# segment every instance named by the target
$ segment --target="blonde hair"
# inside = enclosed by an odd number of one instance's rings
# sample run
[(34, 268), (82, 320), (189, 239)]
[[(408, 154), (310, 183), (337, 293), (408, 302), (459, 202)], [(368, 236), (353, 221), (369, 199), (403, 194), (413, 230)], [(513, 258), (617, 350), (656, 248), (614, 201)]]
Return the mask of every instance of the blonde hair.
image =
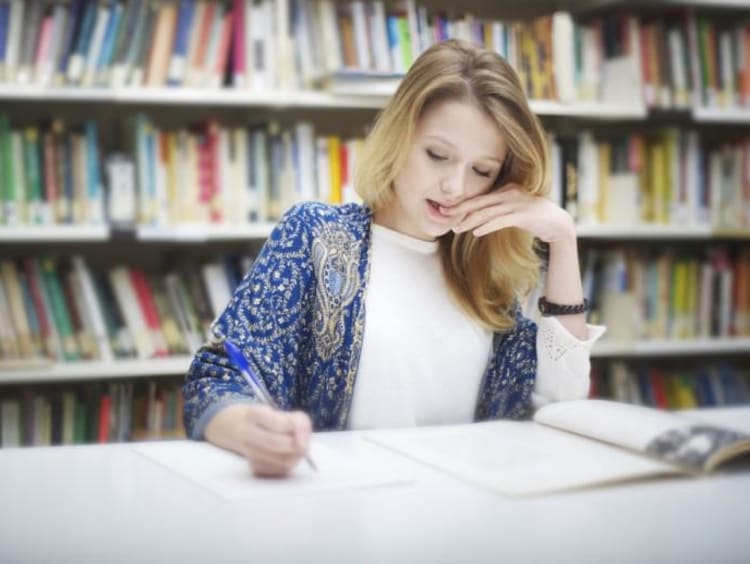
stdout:
[[(364, 203), (376, 212), (391, 201), (393, 180), (405, 163), (418, 121), (432, 103), (449, 100), (466, 101), (474, 104), (496, 123), (508, 146), (508, 151), (495, 187), (511, 182), (532, 195), (546, 195), (548, 191), (548, 160), (545, 135), (540, 123), (530, 109), (521, 84), (513, 68), (500, 56), (465, 41), (449, 40), (432, 46), (416, 60), (387, 106), (383, 109), (367, 139), (355, 173), (355, 186)], [(450, 291), (461, 306), (484, 326), (495, 331), (505, 331), (514, 325), (515, 304), (536, 284), (539, 268), (539, 261), (531, 234), (517, 228), (507, 228), (479, 238), (469, 233), (456, 234), (449, 232), (440, 238), (439, 245), (443, 268)]]

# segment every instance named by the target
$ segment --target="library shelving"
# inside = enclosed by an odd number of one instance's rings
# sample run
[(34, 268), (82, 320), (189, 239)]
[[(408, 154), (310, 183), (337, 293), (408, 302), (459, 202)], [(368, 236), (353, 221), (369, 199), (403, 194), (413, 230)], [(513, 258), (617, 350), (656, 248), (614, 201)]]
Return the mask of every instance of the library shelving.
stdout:
[[(612, 246), (657, 252), (676, 245), (676, 257), (720, 246), (730, 263), (747, 248), (750, 237), (750, 180), (742, 172), (750, 155), (750, 56), (729, 64), (735, 46), (750, 45), (750, 31), (737, 15), (750, 13), (750, 2), (635, 2), (578, 0), (510, 5), (482, 0), (462, 4), (463, 12), (443, 1), (219, 0), (117, 0), (110, 2), (0, 0), (0, 204), (0, 310), (14, 321), (0, 331), (0, 425), (4, 439), (18, 433), (27, 444), (34, 436), (12, 421), (40, 404), (42, 423), (51, 421), (44, 394), (53, 405), (58, 390), (81, 395), (78, 386), (99, 385), (97, 431), (88, 440), (127, 439), (127, 417), (108, 433), (100, 409), (112, 405), (105, 388), (130, 381), (155, 382), (147, 395), (152, 436), (167, 410), (175, 411), (172, 387), (162, 395), (153, 388), (178, 382), (207, 326), (285, 207), (302, 197), (337, 203), (352, 198), (351, 170), (367, 128), (415, 56), (434, 41), (454, 36), (478, 42), (501, 53), (515, 66), (550, 137), (554, 197), (577, 218), (583, 261), (590, 249), (605, 254)], [(750, 355), (750, 334), (743, 320), (712, 320), (711, 330), (650, 338), (615, 329), (593, 349), (595, 372), (612, 364), (687, 357), (713, 363), (727, 355), (742, 366)], [(715, 265), (716, 297), (725, 299), (723, 310), (748, 313), (747, 293), (729, 290), (750, 280), (744, 266), (731, 271)], [(69, 307), (67, 327), (44, 330), (31, 313), (55, 303)], [(117, 302), (147, 303), (140, 319), (124, 319)], [(38, 267), (46, 273), (40, 290), (53, 294), (34, 302), (30, 286)], [(93, 300), (81, 305), (72, 294), (88, 287)], [(48, 308), (47, 325), (66, 321)], [(44, 341), (55, 329), (65, 344)], [(617, 317), (597, 320), (616, 328)], [(661, 281), (664, 296), (670, 295), (669, 281)]]

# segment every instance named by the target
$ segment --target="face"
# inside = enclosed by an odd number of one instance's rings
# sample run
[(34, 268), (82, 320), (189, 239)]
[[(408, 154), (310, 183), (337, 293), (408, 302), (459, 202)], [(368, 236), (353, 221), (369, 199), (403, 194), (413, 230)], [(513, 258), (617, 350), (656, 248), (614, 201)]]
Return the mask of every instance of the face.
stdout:
[(461, 217), (449, 217), (440, 212), (439, 206), (449, 207), (490, 191), (499, 172), (507, 151), (505, 140), (494, 122), (472, 103), (451, 100), (434, 104), (422, 116), (417, 124), (414, 139), (403, 167), (393, 181), (394, 198), (374, 216), (377, 223), (419, 239), (432, 240), (446, 233), (461, 221)]

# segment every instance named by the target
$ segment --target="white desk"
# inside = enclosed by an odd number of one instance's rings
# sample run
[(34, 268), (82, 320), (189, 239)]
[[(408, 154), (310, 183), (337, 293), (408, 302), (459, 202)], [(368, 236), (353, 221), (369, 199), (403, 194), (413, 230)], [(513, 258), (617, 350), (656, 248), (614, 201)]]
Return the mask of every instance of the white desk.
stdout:
[[(0, 562), (5, 564), (158, 562), (213, 563), (329, 562), (334, 563), (469, 563), (486, 562), (510, 564), (530, 562), (674, 563), (750, 562), (750, 469), (701, 479), (676, 478), (528, 499), (510, 499), (459, 481), (361, 439), (357, 433), (316, 434), (314, 440), (358, 455), (369, 461), (411, 468), (413, 484), (253, 501), (227, 501), (135, 453), (130, 444), (0, 450)], [(719, 421), (744, 420), (743, 427), (750, 428), (750, 408), (708, 413)]]

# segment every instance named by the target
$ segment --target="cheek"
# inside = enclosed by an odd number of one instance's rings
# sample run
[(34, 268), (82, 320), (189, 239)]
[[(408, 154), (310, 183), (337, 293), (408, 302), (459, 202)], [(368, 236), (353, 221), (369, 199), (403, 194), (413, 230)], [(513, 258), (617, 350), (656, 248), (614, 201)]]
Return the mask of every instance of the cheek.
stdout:
[(395, 180), (397, 190), (402, 197), (414, 197), (429, 192), (432, 186), (438, 182), (439, 178), (434, 167), (417, 159), (411, 159), (401, 171)]
[(469, 187), (467, 191), (469, 196), (475, 196), (482, 195), (488, 193), (492, 190), (493, 184), (492, 179), (475, 176), (469, 184)]

